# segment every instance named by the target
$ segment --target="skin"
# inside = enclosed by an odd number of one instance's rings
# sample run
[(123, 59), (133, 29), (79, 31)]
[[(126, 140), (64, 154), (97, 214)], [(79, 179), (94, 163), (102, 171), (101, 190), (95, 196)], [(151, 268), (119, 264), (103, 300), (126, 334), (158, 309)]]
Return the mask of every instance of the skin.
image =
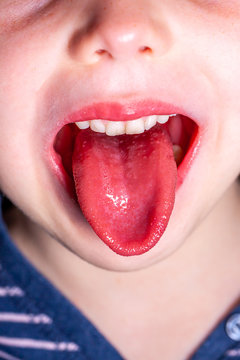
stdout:
[[(159, 350), (165, 359), (186, 359), (232, 306), (238, 302), (240, 289), (235, 286), (239, 277), (240, 234), (239, 223), (240, 207), (237, 177), (240, 172), (239, 154), (240, 112), (240, 66), (240, 5), (238, 0), (227, 1), (201, 0), (121, 0), (112, 2), (107, 0), (55, 1), (6, 0), (0, 4), (0, 170), (0, 187), (17, 207), (9, 223), (9, 229), (15, 242), (26, 256), (80, 309), (84, 311), (127, 359), (158, 359)], [(184, 182), (177, 192), (175, 206), (167, 229), (161, 240), (152, 250), (141, 256), (125, 258), (115, 254), (98, 239), (70, 199), (53, 169), (50, 159), (50, 146), (57, 122), (85, 103), (113, 99), (120, 102), (149, 98), (149, 94), (157, 94), (156, 99), (183, 107), (199, 122), (203, 132), (198, 153)], [(134, 333), (145, 347), (128, 344), (128, 340)], [(208, 303), (204, 305), (200, 298), (209, 293)], [(122, 320), (125, 332), (117, 326)], [(152, 51), (140, 51), (145, 45)], [(161, 334), (161, 342), (155, 334)], [(191, 328), (192, 319), (197, 320)], [(174, 333), (174, 340), (168, 335)]]

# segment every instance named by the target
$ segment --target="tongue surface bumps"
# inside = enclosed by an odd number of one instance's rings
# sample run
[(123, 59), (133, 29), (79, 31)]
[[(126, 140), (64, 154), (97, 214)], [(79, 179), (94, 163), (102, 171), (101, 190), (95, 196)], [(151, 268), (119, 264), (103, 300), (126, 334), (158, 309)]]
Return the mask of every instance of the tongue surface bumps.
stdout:
[(84, 215), (98, 236), (114, 251), (118, 254), (127, 256), (143, 254), (156, 244), (166, 228), (174, 205), (177, 170), (173, 154), (171, 141), (167, 133), (159, 124), (142, 134), (132, 135), (122, 135), (111, 137), (104, 134), (94, 132), (89, 129), (80, 131), (76, 139), (73, 156), (73, 173), (78, 201)]

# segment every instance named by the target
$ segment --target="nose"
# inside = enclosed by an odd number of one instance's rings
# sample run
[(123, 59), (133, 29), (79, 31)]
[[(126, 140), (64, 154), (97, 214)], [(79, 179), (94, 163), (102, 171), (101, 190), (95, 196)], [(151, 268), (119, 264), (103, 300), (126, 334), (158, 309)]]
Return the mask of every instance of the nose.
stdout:
[(154, 16), (153, 10), (150, 6), (151, 2), (140, 0), (101, 0), (100, 5), (98, 0), (98, 5), (90, 10), (87, 15), (88, 19), (84, 27), (80, 27), (75, 33), (72, 38), (70, 44), (71, 54), (81, 62), (85, 64), (91, 64), (106, 58), (116, 60), (128, 60), (140, 56), (156, 57), (162, 55), (168, 51), (172, 44), (171, 33), (161, 14)]

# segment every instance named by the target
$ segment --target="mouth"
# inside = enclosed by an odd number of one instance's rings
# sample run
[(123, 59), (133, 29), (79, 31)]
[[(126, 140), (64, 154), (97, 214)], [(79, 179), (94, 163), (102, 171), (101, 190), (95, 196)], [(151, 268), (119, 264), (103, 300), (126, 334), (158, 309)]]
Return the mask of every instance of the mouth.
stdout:
[(197, 153), (200, 140), (200, 134), (199, 127), (195, 121), (177, 109), (169, 106), (165, 109), (152, 106), (144, 106), (139, 112), (132, 108), (124, 109), (117, 104), (99, 104), (85, 109), (68, 117), (55, 137), (53, 145), (55, 164), (69, 196), (74, 199), (86, 220), (101, 240), (114, 252), (123, 256), (143, 255), (158, 243), (166, 229), (174, 207), (175, 197), (178, 189), (183, 183)]

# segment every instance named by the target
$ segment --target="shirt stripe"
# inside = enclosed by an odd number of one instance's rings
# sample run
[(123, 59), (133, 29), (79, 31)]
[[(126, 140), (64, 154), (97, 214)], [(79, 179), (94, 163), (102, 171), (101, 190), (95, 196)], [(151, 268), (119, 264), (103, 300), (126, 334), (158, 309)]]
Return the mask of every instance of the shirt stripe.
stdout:
[(2, 345), (15, 347), (24, 348), (31, 348), (44, 350), (59, 351), (78, 351), (80, 347), (76, 344), (71, 342), (58, 342), (60, 343), (55, 342), (39, 340), (37, 340), (26, 338), (19, 338), (1, 337), (0, 335), (0, 344)]
[(232, 357), (236, 357), (240, 356), (240, 348), (238, 349), (232, 349), (227, 351), (226, 354), (227, 356)]
[(18, 313), (0, 312), (0, 322), (7, 322), (22, 323), (26, 323), (41, 324), (39, 323), (46, 324), (50, 324), (52, 323), (52, 319), (50, 318), (45, 314), (34, 315), (32, 314), (22, 314)]
[(21, 359), (12, 356), (0, 350), (0, 358), (6, 360), (19, 360)]
[(11, 296), (9, 297), (20, 296), (18, 297), (24, 296), (24, 294), (23, 290), (18, 287), (11, 287), (7, 286), (5, 287), (0, 287), (0, 297), (2, 297)]

